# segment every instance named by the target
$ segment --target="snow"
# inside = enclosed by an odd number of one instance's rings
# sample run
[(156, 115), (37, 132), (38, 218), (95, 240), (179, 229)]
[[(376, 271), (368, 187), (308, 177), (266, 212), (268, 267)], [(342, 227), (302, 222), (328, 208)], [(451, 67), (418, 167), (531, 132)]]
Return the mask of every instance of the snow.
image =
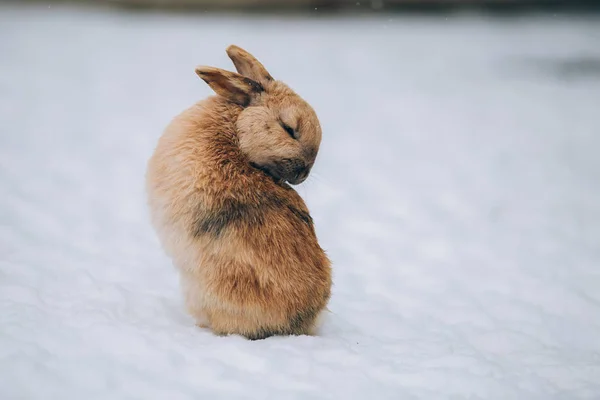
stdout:
[[(240, 398), (315, 399), (600, 399), (600, 118), (599, 17), (542, 15), (502, 18), (473, 15), (442, 17), (387, 15), (376, 17), (320, 17), (137, 13), (122, 10), (2, 5), (0, 11), (0, 399), (157, 399)], [(324, 139), (313, 175), (298, 189), (311, 209), (320, 241), (334, 263), (334, 285), (329, 314), (318, 337), (278, 337), (252, 342), (236, 337), (221, 338), (196, 327), (183, 308), (175, 272), (149, 225), (143, 185), (146, 162), (162, 129), (176, 113), (212, 92), (193, 72), (197, 63), (232, 68), (223, 49), (232, 42), (246, 48), (314, 105), (323, 123)]]

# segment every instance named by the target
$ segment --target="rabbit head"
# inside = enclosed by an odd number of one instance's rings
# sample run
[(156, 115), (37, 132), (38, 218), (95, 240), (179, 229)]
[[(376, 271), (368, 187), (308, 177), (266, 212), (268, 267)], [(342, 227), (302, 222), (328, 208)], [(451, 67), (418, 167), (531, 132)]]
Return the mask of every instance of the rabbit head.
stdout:
[(196, 72), (217, 94), (242, 107), (241, 111), (235, 124), (240, 148), (252, 165), (263, 170), (277, 180), (284, 181), (294, 185), (301, 183), (307, 178), (315, 161), (321, 141), (321, 127), (316, 114), (311, 106), (283, 82), (274, 79), (261, 63), (248, 52), (233, 45), (227, 48), (227, 53), (233, 62), (238, 73), (231, 72), (211, 67), (197, 66)]

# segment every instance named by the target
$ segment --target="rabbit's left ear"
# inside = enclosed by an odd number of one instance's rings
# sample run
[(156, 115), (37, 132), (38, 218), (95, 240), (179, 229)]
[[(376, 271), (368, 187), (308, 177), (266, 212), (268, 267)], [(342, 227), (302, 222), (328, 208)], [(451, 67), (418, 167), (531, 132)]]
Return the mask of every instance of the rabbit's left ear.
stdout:
[(261, 84), (251, 79), (235, 73), (212, 67), (198, 66), (195, 71), (217, 94), (235, 103), (244, 107), (248, 106), (256, 95), (265, 90)]
[(263, 65), (252, 55), (245, 50), (235, 45), (230, 45), (226, 50), (227, 54), (233, 62), (237, 70), (240, 74), (256, 81), (264, 85), (273, 80), (273, 78)]

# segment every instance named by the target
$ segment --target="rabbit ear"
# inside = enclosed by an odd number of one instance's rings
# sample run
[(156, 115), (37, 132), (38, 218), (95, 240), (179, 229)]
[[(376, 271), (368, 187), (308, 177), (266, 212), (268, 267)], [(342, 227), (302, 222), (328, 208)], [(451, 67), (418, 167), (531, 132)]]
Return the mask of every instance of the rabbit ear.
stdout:
[(261, 84), (251, 79), (235, 73), (212, 67), (198, 66), (195, 71), (218, 95), (222, 96), (235, 103), (245, 107), (250, 104), (253, 97), (264, 90)]
[(264, 85), (274, 79), (272, 77), (263, 65), (253, 56), (245, 50), (235, 45), (230, 45), (226, 50), (228, 55), (235, 65), (236, 69), (239, 73)]

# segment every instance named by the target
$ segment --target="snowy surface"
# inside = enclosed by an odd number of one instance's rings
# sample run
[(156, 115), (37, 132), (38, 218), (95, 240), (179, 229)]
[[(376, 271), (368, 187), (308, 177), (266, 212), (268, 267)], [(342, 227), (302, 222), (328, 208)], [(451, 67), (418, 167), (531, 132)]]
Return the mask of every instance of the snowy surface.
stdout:
[[(482, 16), (342, 18), (259, 17), (159, 14), (39, 6), (28, 8), (0, 5), (0, 399), (200, 399), (235, 398), (311, 399), (600, 399), (600, 18), (541, 16), (494, 19)], [(176, 113), (212, 92), (193, 72), (197, 63), (232, 68), (223, 49), (232, 42), (247, 48), (314, 105), (322, 121), (325, 137), (313, 176), (298, 189), (311, 207), (320, 241), (334, 262), (335, 284), (329, 314), (318, 337), (282, 337), (250, 342), (238, 337), (219, 338), (196, 327), (183, 310), (175, 272), (150, 228), (143, 189), (144, 166), (163, 128)]]

